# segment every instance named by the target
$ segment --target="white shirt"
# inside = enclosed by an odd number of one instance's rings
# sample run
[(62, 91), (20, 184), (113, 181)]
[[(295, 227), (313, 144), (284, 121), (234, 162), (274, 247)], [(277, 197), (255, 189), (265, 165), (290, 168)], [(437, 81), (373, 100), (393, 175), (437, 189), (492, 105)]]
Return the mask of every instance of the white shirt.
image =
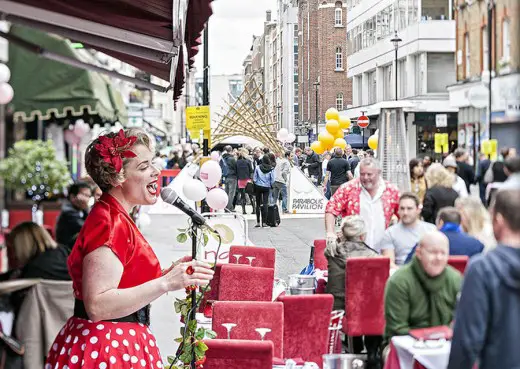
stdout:
[(362, 187), (360, 195), (360, 215), (363, 219), (365, 223), (366, 236), (365, 243), (374, 249), (381, 241), (385, 233), (386, 225), (385, 216), (383, 208), (382, 195), (386, 188), (384, 181), (380, 178), (379, 187), (374, 197), (371, 197), (369, 193)]
[(456, 180), (457, 181), (453, 184), (452, 188), (458, 193), (460, 197), (467, 197), (468, 195), (468, 193), (465, 181), (459, 176), (455, 174)]

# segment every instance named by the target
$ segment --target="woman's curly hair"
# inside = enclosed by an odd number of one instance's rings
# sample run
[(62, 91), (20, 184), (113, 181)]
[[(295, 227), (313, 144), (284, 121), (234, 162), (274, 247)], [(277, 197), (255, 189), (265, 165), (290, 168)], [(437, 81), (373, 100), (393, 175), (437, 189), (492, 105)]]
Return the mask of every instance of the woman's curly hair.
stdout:
[(442, 164), (438, 163), (434, 163), (426, 170), (425, 177), (429, 188), (430, 187), (437, 186), (451, 188), (455, 181), (455, 176), (446, 169)]
[[(109, 191), (115, 184), (124, 182), (125, 176), (125, 167), (130, 159), (128, 158), (123, 158), (123, 169), (118, 174), (112, 164), (105, 162), (94, 146), (100, 143), (99, 138), (95, 138), (88, 146), (85, 153), (85, 166), (88, 174), (104, 193), (105, 192)], [(144, 145), (153, 152), (154, 148), (153, 142), (148, 134), (144, 130), (137, 128), (124, 129), (125, 137), (135, 136), (138, 138), (133, 145)], [(103, 135), (110, 138), (116, 137), (117, 133), (111, 132)]]

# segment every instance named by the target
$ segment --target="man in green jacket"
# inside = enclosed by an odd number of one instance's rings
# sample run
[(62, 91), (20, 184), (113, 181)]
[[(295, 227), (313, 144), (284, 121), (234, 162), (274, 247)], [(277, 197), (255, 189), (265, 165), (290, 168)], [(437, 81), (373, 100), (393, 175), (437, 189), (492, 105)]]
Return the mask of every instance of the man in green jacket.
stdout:
[(447, 237), (439, 231), (432, 231), (423, 235), (418, 244), (415, 255), (411, 262), (394, 273), (387, 283), (385, 291), (385, 317), (386, 321), (385, 334), (386, 345), (393, 336), (406, 335), (411, 329), (424, 328), (450, 324), (453, 318), (462, 279), (461, 274), (447, 264), (449, 253), (449, 242)]

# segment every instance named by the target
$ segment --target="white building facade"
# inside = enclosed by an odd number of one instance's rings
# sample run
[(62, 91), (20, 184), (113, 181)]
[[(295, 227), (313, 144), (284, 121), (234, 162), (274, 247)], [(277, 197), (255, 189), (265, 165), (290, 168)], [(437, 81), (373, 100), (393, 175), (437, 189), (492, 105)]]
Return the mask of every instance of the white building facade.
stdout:
[[(395, 100), (406, 100), (406, 109), (407, 139), (410, 150), (410, 157), (432, 155), (434, 146), (433, 135), (438, 132), (449, 133), (451, 144), (456, 146), (457, 134), (457, 108), (450, 107), (447, 87), (456, 81), (455, 58), (455, 22), (452, 15), (452, 0), (369, 0), (365, 1), (349, 0), (347, 4), (347, 55), (348, 77), (352, 79), (353, 107), (343, 112), (351, 118), (355, 119), (364, 113), (371, 119), (370, 130), (372, 134), (377, 127), (377, 119), (379, 115), (381, 102)], [(397, 52), (397, 97), (396, 92), (395, 47), (391, 40), (395, 37), (396, 31), (400, 40)]]
[(290, 0), (278, 0), (277, 20), (270, 20), (270, 12), (268, 12), (266, 24), (264, 28), (265, 50), (265, 93), (267, 102), (272, 110), (274, 122), (278, 123), (279, 128), (286, 128), (292, 133), (299, 119), (298, 111), (298, 8), (295, 2)]
[[(211, 128), (215, 128), (218, 125), (222, 118), (222, 116), (225, 116), (229, 110), (229, 105), (233, 104), (243, 91), (243, 78), (242, 74), (233, 74), (229, 75), (210, 75), (209, 84), (209, 92)], [(202, 88), (203, 78), (199, 76), (196, 80), (195, 90), (196, 89), (197, 105), (202, 105)]]

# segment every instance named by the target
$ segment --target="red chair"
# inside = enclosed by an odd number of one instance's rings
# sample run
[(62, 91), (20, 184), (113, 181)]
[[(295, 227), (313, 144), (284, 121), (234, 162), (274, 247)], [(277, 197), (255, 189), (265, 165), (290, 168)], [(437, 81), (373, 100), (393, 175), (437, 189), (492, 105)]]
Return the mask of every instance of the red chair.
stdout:
[(323, 270), (327, 270), (328, 268), (328, 262), (324, 254), (324, 253), (326, 246), (326, 240), (322, 239), (317, 239), (319, 240), (314, 240), (314, 260), (315, 268), (318, 269)]
[(210, 290), (203, 296), (199, 305), (199, 312), (203, 312), (209, 300), (217, 301), (219, 298), (219, 287), (221, 270), (223, 264), (217, 264), (215, 270), (215, 274), (214, 272), (213, 278), (210, 282), (209, 287), (210, 285)]
[(384, 291), (387, 280), (389, 277), (390, 263), (390, 259), (386, 257), (374, 257), (372, 258), (360, 257), (347, 258), (346, 265), (345, 298), (345, 317), (343, 327), (343, 332), (349, 337), (369, 335), (383, 335), (385, 326), (384, 309)]
[(232, 301), (217, 301), (214, 305), (213, 310), (212, 329), (217, 333), (217, 337), (222, 339), (227, 337), (227, 329), (221, 324), (228, 323), (234, 323), (237, 325), (231, 329), (230, 335), (230, 339), (261, 340), (260, 334), (254, 329), (259, 328), (268, 328), (272, 331), (266, 334), (265, 339), (273, 342), (274, 348), (274, 356), (283, 358), (283, 335), (284, 323), (283, 304), (279, 302)]
[(272, 295), (274, 279), (274, 269), (270, 268), (253, 267), (242, 265), (226, 264), (222, 266), (218, 291), (218, 297), (220, 301), (272, 301)]
[(204, 369), (219, 369), (223, 368), (230, 369), (241, 369), (245, 368), (252, 369), (272, 369), (273, 349), (273, 345), (271, 341), (228, 340), (222, 339), (214, 339), (204, 341), (208, 348), (206, 352), (206, 361), (204, 364)]
[(468, 256), (449, 256), (448, 260), (448, 264), (457, 270), (462, 274), (464, 275), (464, 274), (469, 258)]
[(17, 225), (23, 222), (27, 222), (32, 221), (32, 213), (31, 209), (16, 209), (12, 210), (9, 210), (9, 228), (12, 229)]
[(229, 257), (230, 263), (236, 262), (235, 254), (242, 255), (239, 260), (239, 264), (249, 265), (249, 260), (245, 257), (256, 257), (252, 261), (251, 266), (258, 267), (271, 268), (275, 269), (275, 255), (276, 251), (275, 248), (262, 247), (248, 246), (230, 246)]
[(310, 295), (280, 296), (277, 300), (283, 303), (284, 321), (284, 358), (301, 358), (305, 361), (316, 362), (321, 368), (322, 364), (322, 355), (327, 354), (330, 315), (333, 305), (333, 296), (329, 294), (323, 294), (319, 295)]
[(43, 220), (44, 224), (49, 226), (53, 231), (52, 234), (54, 234), (54, 230), (55, 230), (58, 217), (61, 212), (61, 210), (57, 209), (53, 209), (51, 210), (45, 210), (43, 211), (44, 215), (44, 219)]

